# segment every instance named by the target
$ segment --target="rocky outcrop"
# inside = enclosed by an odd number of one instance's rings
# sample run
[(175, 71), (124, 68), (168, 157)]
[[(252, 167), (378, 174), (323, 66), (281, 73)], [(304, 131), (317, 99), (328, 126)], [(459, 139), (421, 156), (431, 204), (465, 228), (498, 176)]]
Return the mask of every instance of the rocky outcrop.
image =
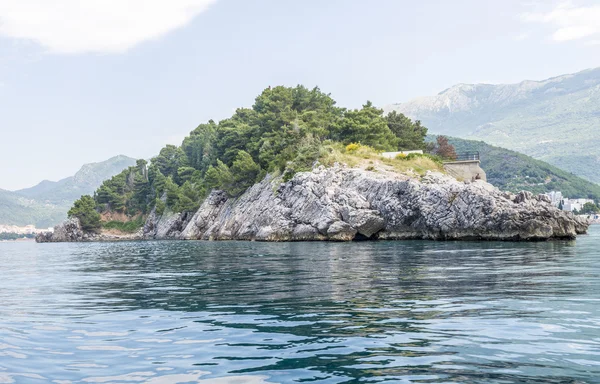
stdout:
[(56, 226), (52, 232), (48, 232), (38, 233), (36, 236), (36, 242), (40, 243), (59, 242), (84, 242), (107, 241), (121, 241), (142, 239), (143, 231), (140, 230), (139, 232), (130, 234), (118, 234), (106, 232), (95, 233), (85, 232), (82, 228), (79, 219), (75, 218), (71, 218)]
[(143, 239), (176, 239), (180, 238), (182, 232), (190, 220), (192, 216), (190, 213), (182, 213), (166, 212), (161, 215), (157, 215), (156, 209), (153, 209), (145, 223), (143, 230)]
[(60, 224), (55, 226), (53, 232), (48, 232), (38, 233), (36, 236), (36, 242), (40, 243), (53, 242), (77, 242), (88, 241), (89, 235), (85, 234), (81, 227), (79, 219), (75, 218), (71, 218)]
[[(341, 166), (330, 168), (319, 167), (311, 172), (298, 173), (289, 181), (284, 183), (269, 176), (237, 198), (229, 198), (223, 191), (213, 191), (193, 216), (189, 214), (166, 213), (159, 216), (154, 210), (149, 217), (143, 231), (143, 237), (147, 239), (248, 240), (267, 241), (314, 241), (319, 240), (342, 241), (373, 239), (490, 240), (510, 240), (519, 241), (557, 239), (572, 239), (588, 230), (588, 221), (553, 207), (546, 196), (522, 192), (518, 194), (505, 193), (483, 181), (465, 182), (437, 173), (430, 173), (419, 180), (392, 176), (386, 174)], [(78, 228), (70, 226), (55, 231), (51, 241), (83, 241)]]
[(185, 239), (223, 240), (227, 239), (273, 241), (323, 240), (346, 241), (356, 239), (422, 239), (445, 240), (473, 239), (490, 240), (540, 240), (556, 238), (572, 238), (587, 231), (588, 222), (553, 207), (545, 196), (522, 192), (516, 195), (504, 193), (486, 182), (459, 182), (452, 178), (441, 174), (431, 173), (419, 180), (412, 179), (398, 180), (373, 172), (336, 166), (332, 168), (321, 167), (311, 172), (300, 173), (287, 183), (280, 183), (268, 177), (237, 199), (228, 199), (223, 192), (212, 192), (178, 237)]

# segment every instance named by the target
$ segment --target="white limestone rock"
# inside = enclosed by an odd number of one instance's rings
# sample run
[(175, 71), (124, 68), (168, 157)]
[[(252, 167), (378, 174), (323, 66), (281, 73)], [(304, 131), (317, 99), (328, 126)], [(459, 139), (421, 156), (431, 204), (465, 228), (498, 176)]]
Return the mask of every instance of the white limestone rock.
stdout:
[(430, 173), (421, 179), (400, 180), (387, 178), (370, 171), (336, 166), (330, 168), (320, 167), (311, 172), (298, 173), (286, 184), (268, 177), (235, 199), (229, 198), (221, 191), (213, 191), (180, 234), (181, 239), (227, 239), (273, 241), (323, 240), (346, 241), (359, 238), (400, 239), (424, 239), (541, 240), (555, 238), (573, 238), (587, 230), (588, 223), (568, 213), (556, 209), (543, 197), (524, 192), (515, 195), (502, 192), (490, 184), (480, 181), (466, 184), (439, 173)]

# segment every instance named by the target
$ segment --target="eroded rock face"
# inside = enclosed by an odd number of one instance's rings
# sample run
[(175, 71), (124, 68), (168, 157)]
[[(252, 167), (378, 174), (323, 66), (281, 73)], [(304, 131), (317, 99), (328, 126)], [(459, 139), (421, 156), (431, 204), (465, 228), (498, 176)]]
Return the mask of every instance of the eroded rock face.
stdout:
[(465, 239), (500, 240), (541, 240), (553, 238), (572, 238), (587, 231), (588, 223), (570, 214), (554, 208), (544, 196), (534, 196), (527, 191), (514, 195), (502, 192), (486, 182), (464, 183), (442, 174), (429, 174), (421, 180), (396, 180), (371, 172), (337, 166), (329, 169), (321, 167), (311, 172), (300, 173), (287, 183), (278, 183), (268, 177), (236, 199), (228, 199), (223, 192), (217, 191), (211, 194), (181, 232), (178, 238), (187, 239), (222, 240), (228, 239), (272, 241), (324, 240), (347, 241), (359, 238), (400, 239), (429, 239), (442, 240)]
[(182, 232), (192, 217), (189, 213), (180, 213), (166, 212), (162, 215), (158, 216), (155, 209), (153, 209), (145, 223), (143, 230), (143, 238), (148, 239), (176, 239), (180, 238)]
[[(213, 191), (195, 214), (185, 213), (166, 213), (159, 216), (153, 211), (148, 218), (142, 233), (131, 238), (162, 239), (292, 241), (345, 241), (365, 239), (500, 240), (522, 240), (571, 239), (587, 231), (589, 222), (553, 207), (545, 196), (535, 196), (527, 191), (515, 194), (503, 192), (485, 182), (459, 182), (451, 177), (432, 172), (420, 180), (395, 178), (374, 172), (337, 166), (331, 168), (320, 167), (310, 172), (298, 173), (289, 182), (283, 183), (268, 176), (237, 198), (228, 198), (223, 191)], [(71, 220), (57, 227), (53, 235), (40, 235), (38, 241), (89, 241), (97, 239), (83, 233), (78, 222)]]
[(51, 242), (77, 242), (88, 241), (88, 237), (82, 229), (79, 219), (75, 218), (71, 218), (60, 224), (55, 226), (53, 232), (38, 233), (36, 236), (36, 242), (40, 243)]

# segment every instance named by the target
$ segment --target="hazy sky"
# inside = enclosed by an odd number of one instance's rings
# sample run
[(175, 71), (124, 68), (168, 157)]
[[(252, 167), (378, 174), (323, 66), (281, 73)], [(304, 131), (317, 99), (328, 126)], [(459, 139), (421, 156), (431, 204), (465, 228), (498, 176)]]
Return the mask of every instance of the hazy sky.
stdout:
[(249, 106), (262, 89), (270, 85), (316, 85), (333, 96), (342, 107), (358, 107), (368, 99), (380, 106), (438, 92), (457, 83), (489, 82), (494, 83), (517, 82), (526, 79), (540, 79), (600, 66), (600, 0), (566, 2), (499, 0), (171, 0), (0, 0), (0, 188), (15, 189), (30, 186), (44, 179), (56, 180), (73, 174), (84, 163), (104, 160), (118, 154), (147, 158), (157, 153), (165, 143), (177, 143), (200, 122), (228, 117), (236, 107)]

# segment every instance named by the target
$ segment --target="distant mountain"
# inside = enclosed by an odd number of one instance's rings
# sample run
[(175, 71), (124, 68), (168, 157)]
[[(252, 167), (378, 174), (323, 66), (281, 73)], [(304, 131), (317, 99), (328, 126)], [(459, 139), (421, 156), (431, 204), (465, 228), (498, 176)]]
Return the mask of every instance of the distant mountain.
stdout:
[(479, 84), (462, 84), (456, 85), (434, 96), (420, 97), (406, 103), (394, 104), (384, 107), (385, 112), (395, 110), (415, 119), (421, 120), (431, 133), (483, 140), (489, 143), (521, 152), (542, 160), (594, 182), (600, 183), (600, 68), (540, 81), (524, 81), (517, 84), (501, 85)]
[[(449, 142), (455, 146), (457, 152), (480, 152), (481, 166), (486, 173), (488, 181), (502, 190), (517, 192), (524, 190), (538, 194), (553, 191), (561, 191), (565, 197), (574, 198), (590, 198), (600, 202), (600, 185), (595, 184), (549, 164), (520, 153), (491, 145), (481, 141), (475, 141), (449, 137)], [(435, 141), (435, 136), (429, 135), (427, 141)]]
[(46, 228), (59, 222), (65, 218), (68, 207), (63, 206), (47, 205), (36, 202), (35, 200), (29, 199), (12, 192), (0, 189), (0, 224), (17, 225), (22, 226), (30, 224), (34, 224), (39, 228)]
[(124, 169), (135, 164), (136, 160), (123, 155), (119, 155), (99, 163), (84, 164), (81, 168), (75, 175), (56, 182), (45, 180), (33, 187), (16, 191), (16, 194), (42, 202), (54, 204), (60, 204), (66, 202), (71, 203), (83, 195), (93, 193), (103, 181), (119, 173)]
[(45, 180), (33, 187), (12, 192), (0, 189), (0, 224), (26, 225), (33, 224), (41, 228), (52, 226), (63, 220), (72, 203), (82, 195), (91, 194), (98, 188), (103, 181), (119, 173), (124, 169), (135, 164), (135, 159), (120, 155), (99, 163), (85, 164), (75, 175), (56, 182)]

